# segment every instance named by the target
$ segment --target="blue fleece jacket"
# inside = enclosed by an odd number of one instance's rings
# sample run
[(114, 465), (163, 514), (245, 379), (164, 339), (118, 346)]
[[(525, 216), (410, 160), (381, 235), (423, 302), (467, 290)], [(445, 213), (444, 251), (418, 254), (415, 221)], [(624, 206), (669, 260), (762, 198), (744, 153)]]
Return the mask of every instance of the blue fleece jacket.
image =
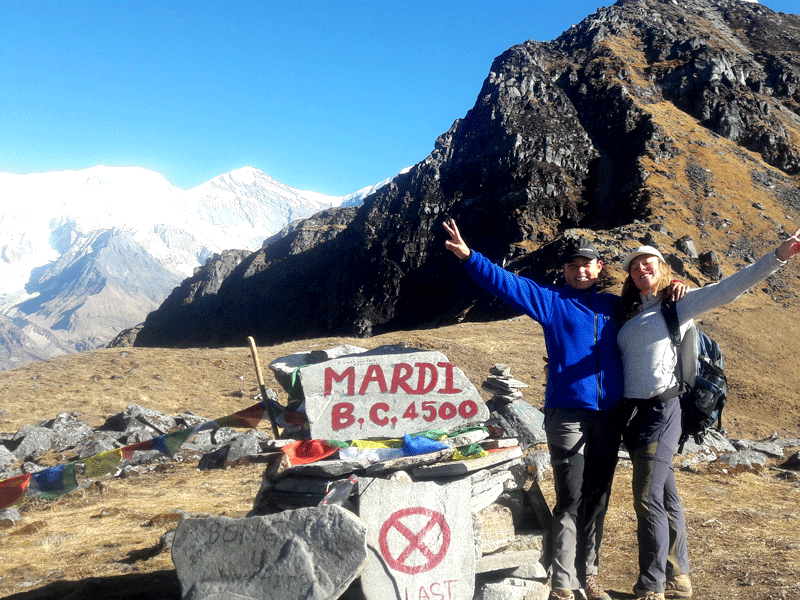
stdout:
[(526, 314), (542, 325), (549, 361), (549, 369), (544, 408), (556, 408), (608, 410), (621, 404), (623, 390), (623, 370), (616, 339), (617, 333), (615, 320), (620, 300), (617, 295), (597, 292), (595, 286), (588, 290), (578, 290), (572, 287), (541, 286), (531, 280), (508, 272), (473, 250), (464, 265), (474, 280), (485, 289)]

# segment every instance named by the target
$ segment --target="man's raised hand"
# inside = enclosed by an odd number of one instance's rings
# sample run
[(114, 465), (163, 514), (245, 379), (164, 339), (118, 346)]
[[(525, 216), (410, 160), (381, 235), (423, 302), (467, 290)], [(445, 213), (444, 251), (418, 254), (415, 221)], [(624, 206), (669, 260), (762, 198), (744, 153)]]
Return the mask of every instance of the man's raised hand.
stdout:
[(454, 219), (450, 219), (449, 224), (447, 221), (443, 222), (443, 226), (450, 236), (450, 239), (445, 241), (445, 247), (456, 255), (461, 261), (465, 261), (469, 258), (471, 251), (462, 238)]

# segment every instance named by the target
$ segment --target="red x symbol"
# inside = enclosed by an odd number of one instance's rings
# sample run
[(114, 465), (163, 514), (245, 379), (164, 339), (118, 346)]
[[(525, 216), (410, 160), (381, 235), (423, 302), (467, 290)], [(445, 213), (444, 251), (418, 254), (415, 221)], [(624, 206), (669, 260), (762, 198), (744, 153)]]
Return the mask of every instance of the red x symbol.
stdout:
[[(381, 553), (389, 566), (393, 569), (408, 574), (416, 574), (429, 571), (438, 565), (443, 559), (449, 547), (451, 536), (450, 529), (441, 513), (422, 507), (401, 509), (392, 514), (382, 526), (379, 535), (379, 541)], [(393, 530), (398, 532), (409, 544), (395, 557), (389, 547), (388, 537)], [(441, 544), (438, 550), (431, 548), (425, 538), (436, 528), (441, 534), (432, 533), (432, 540), (441, 537)], [(416, 533), (403, 520), (415, 523), (417, 527), (420, 520), (413, 517), (417, 515), (422, 515), (428, 518), (426, 523)], [(421, 554), (427, 561), (421, 564), (413, 564), (415, 553)], [(412, 564), (407, 564), (411, 558)]]

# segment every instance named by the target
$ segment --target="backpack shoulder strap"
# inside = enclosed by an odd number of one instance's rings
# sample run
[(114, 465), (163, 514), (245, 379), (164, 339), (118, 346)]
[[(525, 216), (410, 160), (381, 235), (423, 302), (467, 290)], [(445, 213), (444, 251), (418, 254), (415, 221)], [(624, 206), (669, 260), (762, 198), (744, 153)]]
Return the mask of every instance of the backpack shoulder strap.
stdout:
[(664, 402), (681, 394), (684, 390), (683, 381), (684, 383), (681, 349), (681, 334), (677, 312), (677, 308), (674, 301), (664, 298), (661, 303), (661, 311), (666, 323), (671, 341), (676, 350), (677, 356), (675, 371), (677, 385), (663, 392), (656, 397), (657, 400)]
[(662, 299), (661, 308), (662, 315), (664, 316), (669, 333), (671, 341), (676, 348), (680, 348), (681, 342), (681, 335), (676, 305), (674, 301), (666, 299)]

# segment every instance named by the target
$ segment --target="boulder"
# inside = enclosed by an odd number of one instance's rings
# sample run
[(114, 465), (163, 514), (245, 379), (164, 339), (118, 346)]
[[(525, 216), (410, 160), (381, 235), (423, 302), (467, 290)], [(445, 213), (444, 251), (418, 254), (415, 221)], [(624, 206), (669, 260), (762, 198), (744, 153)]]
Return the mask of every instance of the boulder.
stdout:
[(172, 545), (172, 556), (181, 585), (184, 600), (202, 600), (242, 598), (250, 600), (286, 600), (292, 598), (303, 598), (307, 600), (331, 600), (338, 599), (363, 569), (367, 559), (366, 525), (352, 513), (338, 506), (326, 506), (285, 511), (274, 515), (234, 519), (223, 517), (184, 520), (178, 525)]

